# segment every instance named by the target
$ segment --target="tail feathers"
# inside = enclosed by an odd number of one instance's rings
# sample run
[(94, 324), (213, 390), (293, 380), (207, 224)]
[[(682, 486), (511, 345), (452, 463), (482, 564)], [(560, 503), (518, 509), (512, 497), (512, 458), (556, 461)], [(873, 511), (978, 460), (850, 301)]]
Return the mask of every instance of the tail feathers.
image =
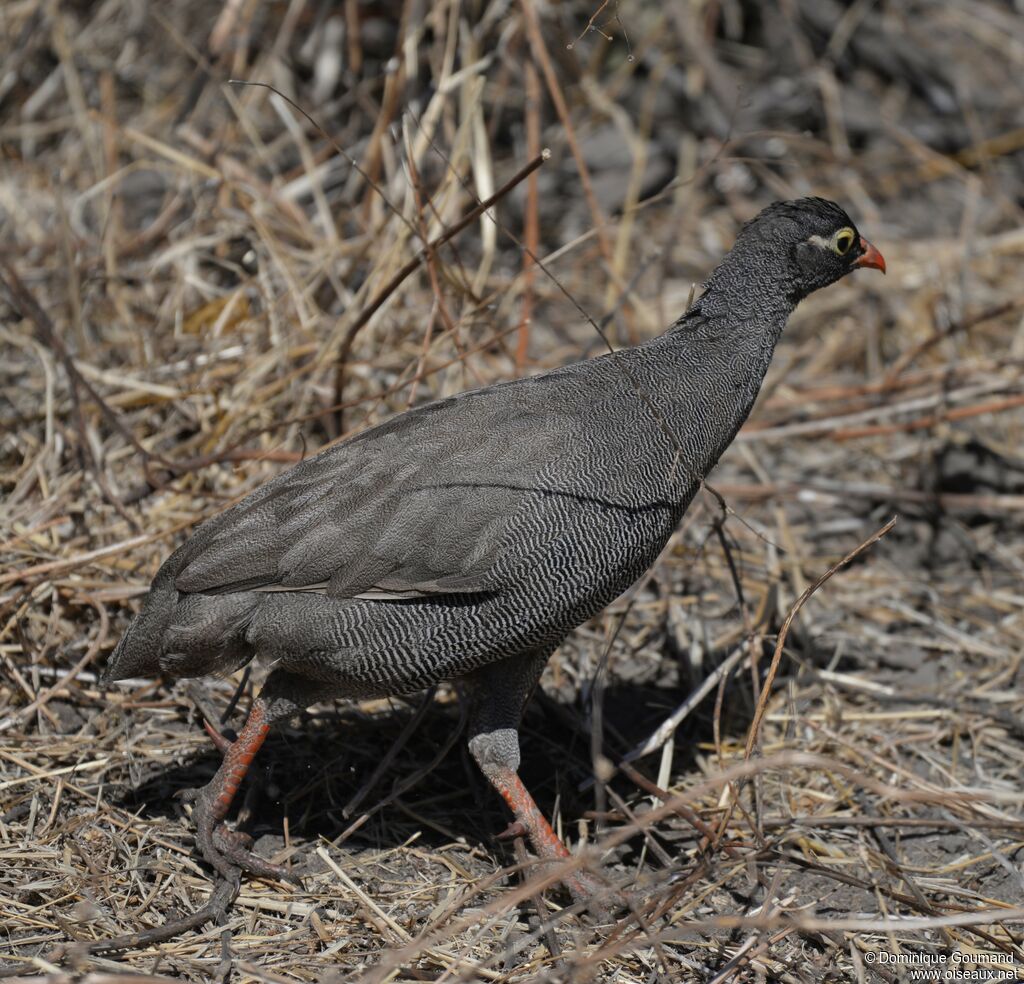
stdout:
[(154, 585), (143, 604), (142, 610), (133, 620), (111, 655), (99, 679), (100, 686), (105, 687), (117, 680), (139, 676), (155, 676), (162, 670), (160, 659), (163, 647), (163, 637), (173, 617), (177, 603), (178, 591), (171, 585)]
[(253, 592), (241, 592), (219, 595), (183, 594), (174, 610), (174, 617), (164, 635), (161, 665), (168, 674), (177, 677), (187, 677), (230, 673), (251, 660), (256, 651), (246, 638), (246, 632), (263, 595)]
[(263, 595), (251, 592), (220, 595), (182, 594), (169, 582), (155, 584), (137, 615), (114, 650), (100, 678), (101, 687), (128, 677), (164, 674), (174, 677), (188, 677), (230, 673), (252, 659), (255, 649), (246, 639), (246, 631)]

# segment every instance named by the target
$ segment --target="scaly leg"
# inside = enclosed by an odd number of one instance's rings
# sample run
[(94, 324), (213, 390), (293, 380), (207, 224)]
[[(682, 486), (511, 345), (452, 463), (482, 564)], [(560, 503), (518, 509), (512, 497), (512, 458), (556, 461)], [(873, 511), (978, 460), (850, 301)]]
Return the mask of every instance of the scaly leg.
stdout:
[[(512, 811), (516, 821), (507, 833), (525, 833), (540, 859), (554, 862), (568, 859), (572, 855), (559, 839), (519, 777), (520, 750), (517, 730), (522, 711), (539, 678), (551, 651), (544, 651), (528, 656), (509, 659), (481, 668), (466, 679), (473, 701), (470, 722), (469, 749), (481, 770)], [(602, 892), (602, 884), (589, 873), (577, 870), (566, 875), (563, 881), (576, 900), (589, 902)]]
[(319, 698), (319, 690), (305, 681), (276, 671), (268, 679), (259, 697), (255, 700), (245, 725), (235, 741), (231, 742), (206, 722), (206, 729), (223, 756), (223, 761), (211, 781), (201, 789), (188, 791), (180, 798), (193, 803), (193, 820), (196, 826), (196, 841), (205, 859), (226, 878), (236, 881), (239, 870), (260, 877), (299, 883), (298, 877), (285, 867), (266, 861), (251, 851), (252, 839), (247, 835), (231, 828), (224, 822), (234, 798), (251, 764), (275, 721), (291, 716)]
[(229, 742), (207, 723), (206, 729), (224, 755), (221, 765), (212, 780), (200, 790), (189, 790), (182, 798), (193, 803), (192, 819), (196, 826), (196, 841), (205, 859), (226, 878), (236, 879), (239, 870), (259, 877), (296, 882), (296, 877), (288, 869), (264, 860), (250, 850), (252, 841), (246, 834), (232, 829), (224, 822), (239, 787), (270, 729), (264, 702), (257, 697), (245, 726), (234, 742)]

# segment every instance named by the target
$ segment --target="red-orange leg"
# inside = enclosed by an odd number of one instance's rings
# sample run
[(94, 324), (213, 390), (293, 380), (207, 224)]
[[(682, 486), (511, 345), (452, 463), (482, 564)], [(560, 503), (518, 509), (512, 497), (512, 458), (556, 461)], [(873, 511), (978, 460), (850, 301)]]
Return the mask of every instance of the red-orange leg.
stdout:
[(492, 784), (502, 797), (530, 840), (537, 854), (544, 859), (558, 860), (570, 857), (570, 853), (558, 837), (515, 771), (508, 769), (494, 769), (489, 777)]
[(261, 703), (258, 699), (254, 703), (247, 722), (235, 742), (229, 744), (225, 752), (222, 764), (208, 789), (216, 783), (213, 811), (214, 818), (219, 821), (226, 817), (234, 797), (251, 764), (269, 732), (270, 725), (266, 723), (264, 709)]
[(270, 730), (265, 704), (257, 697), (244, 727), (233, 743), (206, 725), (216, 746), (224, 753), (224, 758), (214, 778), (194, 796), (193, 818), (197, 829), (197, 843), (205, 859), (226, 878), (235, 879), (239, 870), (261, 877), (297, 881), (296, 876), (282, 866), (268, 862), (248, 850), (251, 840), (247, 835), (233, 830), (224, 823), (232, 802), (250, 766)]
[[(534, 850), (541, 859), (554, 862), (569, 859), (572, 855), (558, 837), (515, 771), (510, 768), (490, 768), (487, 773), (489, 780), (505, 801), (516, 818), (508, 834), (515, 835), (524, 832), (528, 837)], [(601, 882), (586, 871), (577, 870), (566, 874), (561, 880), (577, 901), (592, 902), (597, 896), (608, 895)]]

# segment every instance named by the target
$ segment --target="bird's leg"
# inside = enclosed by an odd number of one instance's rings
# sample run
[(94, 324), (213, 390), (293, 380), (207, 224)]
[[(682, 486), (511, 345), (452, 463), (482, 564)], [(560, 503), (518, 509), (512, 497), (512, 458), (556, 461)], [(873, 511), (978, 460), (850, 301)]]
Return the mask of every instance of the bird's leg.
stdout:
[(207, 730), (224, 756), (217, 773), (205, 787), (184, 797), (193, 801), (193, 819), (197, 829), (197, 843), (205, 859), (226, 878), (236, 879), (239, 870), (261, 877), (296, 882), (296, 877), (285, 867), (268, 862), (250, 851), (251, 839), (245, 834), (229, 828), (224, 821), (240, 785), (269, 731), (272, 721), (266, 702), (262, 696), (255, 700), (245, 725), (235, 741), (231, 743), (207, 724)]
[[(469, 742), (470, 751), (482, 771), (513, 813), (515, 821), (505, 834), (511, 836), (525, 834), (537, 855), (543, 860), (554, 862), (563, 861), (571, 857), (571, 853), (558, 837), (518, 775), (519, 755), (518, 735), (515, 729), (508, 728), (474, 734)], [(599, 895), (606, 894), (601, 883), (588, 872), (578, 870), (565, 874), (562, 881), (577, 901), (589, 902)]]
[[(523, 708), (534, 688), (551, 651), (545, 651), (523, 657), (515, 657), (481, 668), (465, 679), (473, 701), (470, 723), (469, 749), (481, 770), (512, 811), (515, 821), (507, 833), (511, 835), (526, 833), (537, 856), (546, 861), (563, 861), (571, 856), (540, 810), (518, 775), (520, 753), (517, 729)], [(587, 872), (577, 870), (566, 874), (562, 881), (577, 900), (589, 902), (604, 892), (601, 883)]]
[(514, 732), (493, 731), (488, 734), (474, 735), (470, 742), (470, 750), (481, 770), (512, 812), (515, 820), (500, 837), (527, 837), (540, 857), (556, 861), (569, 857), (569, 851), (561, 841), (511, 764), (497, 764), (494, 755), (495, 746), (513, 739), (516, 743), (516, 760), (518, 760), (518, 738)]

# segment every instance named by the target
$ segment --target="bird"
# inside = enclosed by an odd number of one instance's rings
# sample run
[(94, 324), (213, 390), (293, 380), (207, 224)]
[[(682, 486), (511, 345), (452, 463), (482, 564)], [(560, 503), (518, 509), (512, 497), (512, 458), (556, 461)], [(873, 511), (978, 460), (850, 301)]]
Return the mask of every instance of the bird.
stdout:
[[(234, 740), (205, 724), (223, 757), (214, 778), (190, 795), (197, 847), (213, 869), (235, 882), (242, 874), (295, 880), (291, 870), (262, 859), (227, 821), (233, 798), (272, 726), (321, 701), (403, 695), (453, 680), (466, 700), (470, 755), (513, 814), (512, 831), (526, 836), (541, 863), (571, 857), (519, 777), (519, 722), (548, 658), (569, 634), (624, 592), (655, 563), (697, 491), (749, 415), (786, 322), (801, 299), (858, 269), (886, 270), (885, 260), (837, 203), (814, 197), (772, 203), (745, 224), (688, 309), (660, 335), (635, 345), (528, 377), (498, 383), (410, 409), (304, 460), (199, 527), (159, 568), (143, 604), (111, 654), (101, 682), (156, 675), (177, 678), (230, 674), (256, 659), (270, 670)], [(598, 887), (587, 872), (575, 869), (561, 880), (578, 900), (593, 897)]]

